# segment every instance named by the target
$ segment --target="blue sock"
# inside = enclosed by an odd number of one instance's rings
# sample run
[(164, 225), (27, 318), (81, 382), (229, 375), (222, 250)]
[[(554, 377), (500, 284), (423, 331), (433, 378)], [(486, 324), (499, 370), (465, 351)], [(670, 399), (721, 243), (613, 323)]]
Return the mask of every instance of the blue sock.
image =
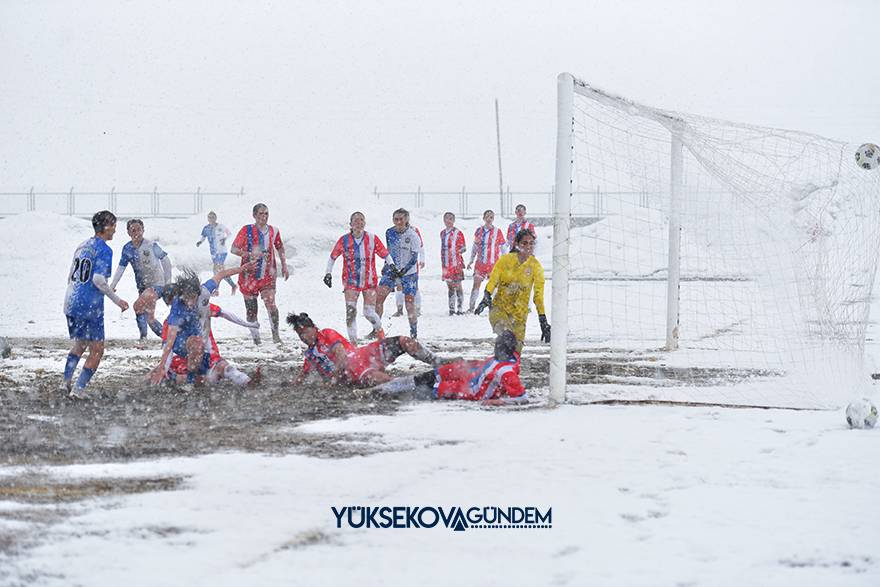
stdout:
[(145, 312), (140, 314), (136, 314), (136, 320), (140, 335), (141, 338), (145, 338), (147, 335), (147, 316)]
[(68, 381), (72, 380), (73, 374), (79, 362), (81, 357), (73, 354), (68, 354), (64, 370), (64, 380)]
[(153, 321), (149, 322), (149, 327), (155, 334), (161, 338), (162, 334), (162, 325), (159, 321), (154, 319)]
[(187, 383), (194, 384), (195, 382), (196, 374), (193, 372), (188, 372), (187, 377)]
[(76, 386), (79, 389), (84, 389), (88, 384), (91, 378), (95, 372), (95, 369), (86, 368), (84, 367), (81, 372), (79, 378), (77, 379)]
[(410, 323), (410, 334), (411, 338), (417, 338), (417, 323)]

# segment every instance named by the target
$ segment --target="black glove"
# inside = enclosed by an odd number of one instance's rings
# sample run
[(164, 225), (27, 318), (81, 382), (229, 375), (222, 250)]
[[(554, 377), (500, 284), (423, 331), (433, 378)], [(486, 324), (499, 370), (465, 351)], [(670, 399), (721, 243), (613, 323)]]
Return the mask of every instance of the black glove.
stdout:
[(475, 310), (475, 314), (479, 315), (483, 310), (487, 308), (492, 309), (492, 301), (491, 294), (485, 290), (483, 298), (476, 308)]
[(324, 283), (328, 288), (332, 288), (332, 276), (330, 273), (326, 273), (323, 278)]
[(197, 241), (196, 245), (197, 247), (201, 245), (203, 241)]
[(546, 315), (542, 314), (538, 316), (541, 330), (541, 341), (544, 342), (549, 343), (551, 339), (551, 327), (547, 320)]

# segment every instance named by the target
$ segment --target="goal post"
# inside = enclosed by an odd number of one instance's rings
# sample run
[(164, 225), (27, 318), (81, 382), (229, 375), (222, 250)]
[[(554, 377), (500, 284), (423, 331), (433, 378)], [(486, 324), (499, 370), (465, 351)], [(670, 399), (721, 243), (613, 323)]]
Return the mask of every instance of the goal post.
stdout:
[(558, 105), (554, 206), (554, 235), (551, 280), (553, 334), (550, 347), (550, 397), (552, 402), (653, 401), (791, 407), (834, 407), (864, 384), (863, 353), (870, 302), (880, 248), (880, 171), (865, 171), (854, 164), (854, 145), (802, 132), (760, 127), (655, 108), (609, 93), (565, 73), (557, 77)]

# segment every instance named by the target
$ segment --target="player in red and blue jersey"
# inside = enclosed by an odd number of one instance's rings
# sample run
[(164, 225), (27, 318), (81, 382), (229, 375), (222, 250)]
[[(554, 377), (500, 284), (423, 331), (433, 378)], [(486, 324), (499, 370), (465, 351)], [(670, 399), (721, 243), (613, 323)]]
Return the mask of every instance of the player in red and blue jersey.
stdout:
[(332, 287), (332, 270), (337, 258), (343, 257), (342, 275), (343, 289), (346, 308), (346, 322), (349, 339), (353, 345), (357, 345), (357, 301), (359, 296), (363, 296), (363, 313), (373, 327), (372, 337), (382, 336), (381, 318), (376, 312), (376, 288), (377, 284), (376, 257), (388, 260), (389, 253), (377, 235), (365, 231), (365, 215), (361, 212), (354, 212), (350, 217), (350, 231), (339, 238), (331, 251), (323, 281), (328, 287)]
[[(214, 211), (210, 211), (207, 216), (208, 223), (203, 228), (201, 232), (200, 239), (196, 242), (196, 246), (199, 247), (206, 238), (209, 245), (209, 250), (212, 260), (214, 273), (217, 273), (225, 269), (225, 262), (227, 255), (227, 249), (226, 242), (231, 234), (230, 230), (224, 225), (217, 222), (217, 216)], [(237, 286), (229, 276), (223, 280), (231, 287), (233, 297), (237, 291)]]
[(512, 331), (507, 330), (501, 333), (496, 340), (493, 356), (483, 360), (459, 360), (440, 365), (432, 371), (413, 376), (398, 377), (378, 386), (374, 390), (379, 393), (392, 394), (413, 393), (417, 399), (452, 399), (478, 401), (491, 405), (502, 405), (512, 403), (526, 403), (529, 397), (520, 379), (520, 357), (516, 351), (517, 339)]
[(191, 271), (184, 271), (165, 293), (165, 299), (171, 303), (171, 310), (167, 319), (168, 327), (160, 363), (150, 372), (149, 379), (151, 384), (157, 385), (165, 378), (171, 363), (171, 354), (185, 358), (187, 363), (188, 383), (195, 383), (198, 377), (206, 375), (210, 367), (210, 348), (211, 326), (210, 297), (223, 278), (255, 269), (256, 261), (241, 266), (223, 270), (205, 282), (200, 284), (197, 275)]
[(409, 212), (401, 208), (394, 211), (392, 218), (394, 225), (386, 231), (386, 246), (389, 252), (377, 290), (376, 310), (381, 319), (385, 301), (389, 294), (393, 291), (398, 280), (402, 284), (410, 329), (411, 338), (417, 338), (417, 323), (418, 319), (415, 304), (415, 296), (418, 291), (418, 264), (421, 246), (421, 239), (413, 228), (409, 224)]
[[(280, 343), (279, 324), (279, 314), (275, 301), (276, 280), (277, 272), (275, 257), (276, 250), (280, 261), (282, 276), (286, 281), (289, 277), (284, 246), (279, 229), (268, 224), (269, 212), (266, 204), (258, 203), (253, 208), (254, 223), (241, 228), (232, 244), (231, 253), (241, 257), (243, 265), (255, 260), (256, 270), (242, 272), (239, 278), (239, 288), (244, 298), (247, 321), (256, 322), (258, 313), (257, 296), (261, 296), (269, 315), (274, 343)], [(255, 343), (260, 344), (259, 332), (255, 332), (253, 338)]]
[(161, 337), (162, 329), (161, 323), (155, 318), (155, 302), (162, 297), (165, 284), (171, 282), (172, 266), (166, 252), (154, 241), (144, 238), (144, 225), (142, 220), (134, 218), (127, 221), (127, 231), (131, 239), (123, 248), (118, 265), (110, 285), (114, 291), (126, 268), (130, 264), (133, 269), (139, 297), (133, 305), (141, 341), (145, 341), (147, 337), (147, 325), (156, 335)]
[(286, 320), (294, 329), (303, 343), (307, 345), (304, 364), (300, 374), (294, 381), (295, 385), (314, 375), (313, 379), (334, 384), (344, 384), (354, 386), (371, 386), (391, 380), (391, 376), (385, 373), (384, 369), (405, 353), (416, 359), (435, 366), (441, 361), (430, 351), (413, 338), (402, 336), (384, 338), (356, 348), (334, 329), (318, 329), (307, 313), (290, 313)]
[[(113, 239), (116, 229), (116, 217), (111, 211), (103, 210), (93, 216), (92, 225), (96, 235), (77, 246), (69, 272), (64, 308), (70, 338), (74, 341), (66, 360), (63, 377), (62, 388), (73, 399), (84, 399), (88, 397), (84, 390), (100, 364), (104, 350), (104, 296), (108, 297), (125, 312), (129, 304), (115, 295), (108, 282), (112, 265), (112, 251), (106, 242)], [(87, 348), (90, 353), (74, 387), (73, 375), (83, 353)]]
[(503, 233), (493, 225), (495, 215), (492, 210), (486, 210), (483, 215), (484, 225), (476, 229), (475, 233), (470, 262), (467, 266), (468, 271), (474, 266), (472, 290), (470, 296), (469, 313), (474, 311), (477, 299), (480, 293), (480, 286), (483, 280), (488, 278), (495, 264), (501, 255), (507, 251), (507, 245)]
[(466, 242), (463, 232), (454, 226), (456, 216), (451, 212), (446, 212), (443, 217), (446, 228), (440, 232), (442, 277), (448, 288), (449, 316), (462, 313), (463, 295), (462, 282), (464, 278), (464, 265), (463, 255), (466, 251)]
[(516, 219), (510, 223), (507, 229), (507, 244), (508, 250), (513, 250), (515, 245), (515, 237), (520, 230), (525, 230), (530, 231), (537, 243), (537, 236), (536, 229), (534, 224), (526, 220), (526, 206), (523, 204), (518, 204), (515, 208), (515, 213)]

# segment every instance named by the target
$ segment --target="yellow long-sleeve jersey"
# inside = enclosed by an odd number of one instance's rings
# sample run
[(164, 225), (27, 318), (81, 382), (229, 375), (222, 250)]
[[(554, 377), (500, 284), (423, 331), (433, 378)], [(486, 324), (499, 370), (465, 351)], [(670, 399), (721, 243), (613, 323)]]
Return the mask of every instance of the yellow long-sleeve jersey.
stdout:
[(544, 270), (539, 261), (533, 256), (528, 258), (524, 263), (519, 263), (518, 253), (509, 253), (500, 257), (492, 271), (485, 290), (492, 294), (497, 288), (497, 293), (493, 297), (493, 305), (511, 316), (516, 320), (525, 321), (529, 311), (529, 298), (534, 287), (534, 303), (539, 315), (545, 314), (544, 303)]

